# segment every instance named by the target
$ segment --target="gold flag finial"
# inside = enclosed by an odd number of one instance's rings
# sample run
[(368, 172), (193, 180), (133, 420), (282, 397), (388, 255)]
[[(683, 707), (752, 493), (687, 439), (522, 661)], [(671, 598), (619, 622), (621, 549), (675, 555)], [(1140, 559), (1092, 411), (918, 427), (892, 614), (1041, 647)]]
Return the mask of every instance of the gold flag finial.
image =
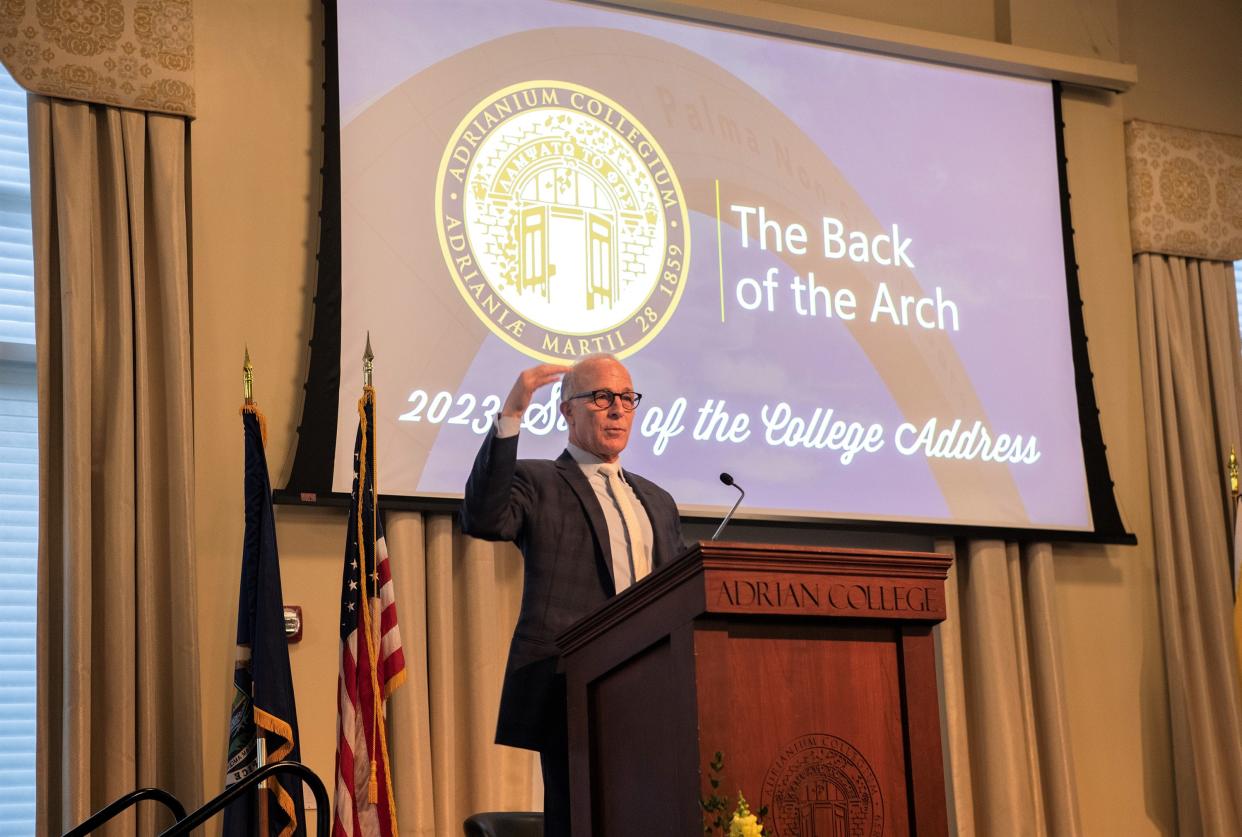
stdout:
[(1239, 495), (1239, 466), (1238, 459), (1235, 448), (1231, 447), (1229, 459), (1229, 473), (1231, 492), (1232, 496), (1236, 499)]
[(366, 345), (363, 358), (363, 370), (364, 386), (369, 387), (373, 386), (373, 367), (374, 355), (371, 347), (369, 330), (368, 329)]
[(247, 405), (253, 404), (253, 368), (249, 357), (247, 345), (244, 350), (243, 376), (244, 394), (244, 398)]

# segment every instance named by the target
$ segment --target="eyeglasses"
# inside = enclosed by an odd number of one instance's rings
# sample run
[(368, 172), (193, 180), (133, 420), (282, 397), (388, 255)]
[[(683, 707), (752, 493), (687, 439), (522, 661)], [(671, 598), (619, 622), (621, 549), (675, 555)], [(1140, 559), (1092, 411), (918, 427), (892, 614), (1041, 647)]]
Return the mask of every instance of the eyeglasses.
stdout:
[(620, 400), (623, 409), (628, 412), (634, 411), (642, 398), (642, 394), (637, 392), (629, 391), (618, 393), (605, 388), (579, 393), (570, 396), (565, 400), (590, 399), (595, 407), (602, 410), (610, 408), (616, 400)]

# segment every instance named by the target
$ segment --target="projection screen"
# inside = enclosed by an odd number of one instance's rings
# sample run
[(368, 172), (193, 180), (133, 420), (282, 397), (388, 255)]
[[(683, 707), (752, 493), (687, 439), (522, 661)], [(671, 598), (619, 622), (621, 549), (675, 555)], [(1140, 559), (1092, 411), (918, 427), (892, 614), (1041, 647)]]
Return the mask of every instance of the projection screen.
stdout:
[[(344, 0), (338, 4), (341, 216), (340, 371), (331, 490), (349, 492), (362, 356), (368, 332), (376, 357), (382, 492), (418, 498), (459, 498), (472, 460), (515, 376), (524, 367), (607, 351), (623, 359), (643, 397), (623, 465), (667, 487), (687, 515), (716, 513), (734, 500), (717, 476), (727, 470), (746, 488), (749, 517), (878, 521), (1087, 532), (1093, 528), (1074, 364), (1053, 84), (564, 0), (458, 0), (451, 2)], [(539, 393), (521, 430), (521, 456), (556, 457), (565, 441), (556, 388)]]

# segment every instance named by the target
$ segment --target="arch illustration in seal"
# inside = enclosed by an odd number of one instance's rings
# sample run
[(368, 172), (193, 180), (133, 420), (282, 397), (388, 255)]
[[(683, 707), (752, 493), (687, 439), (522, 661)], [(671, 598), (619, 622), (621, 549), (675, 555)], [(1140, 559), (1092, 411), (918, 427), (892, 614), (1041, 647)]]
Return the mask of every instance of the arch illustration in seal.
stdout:
[(762, 804), (769, 808), (765, 831), (777, 837), (882, 837), (884, 830), (884, 809), (880, 785), (867, 759), (844, 739), (829, 734), (815, 733), (801, 736), (784, 747), (780, 755), (767, 771), (762, 788)]

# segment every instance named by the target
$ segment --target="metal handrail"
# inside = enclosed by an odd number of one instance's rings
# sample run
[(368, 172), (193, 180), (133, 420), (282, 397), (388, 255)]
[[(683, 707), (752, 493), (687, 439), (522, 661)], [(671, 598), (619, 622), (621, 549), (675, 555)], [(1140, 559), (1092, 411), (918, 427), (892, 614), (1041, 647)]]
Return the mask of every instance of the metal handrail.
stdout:
[(64, 833), (63, 837), (82, 837), (94, 831), (119, 814), (136, 803), (145, 799), (152, 799), (161, 803), (170, 810), (177, 822), (186, 818), (186, 811), (178, 799), (170, 793), (158, 788), (140, 788), (118, 798), (72, 829)]
[(324, 837), (330, 832), (330, 810), (327, 791), (322, 781), (312, 770), (300, 762), (278, 761), (266, 765), (230, 787), (189, 815), (182, 818), (170, 828), (160, 833), (160, 837), (172, 837), (188, 833), (205, 822), (249, 790), (252, 786), (277, 773), (292, 773), (299, 776), (310, 787), (316, 802), (317, 836)]

